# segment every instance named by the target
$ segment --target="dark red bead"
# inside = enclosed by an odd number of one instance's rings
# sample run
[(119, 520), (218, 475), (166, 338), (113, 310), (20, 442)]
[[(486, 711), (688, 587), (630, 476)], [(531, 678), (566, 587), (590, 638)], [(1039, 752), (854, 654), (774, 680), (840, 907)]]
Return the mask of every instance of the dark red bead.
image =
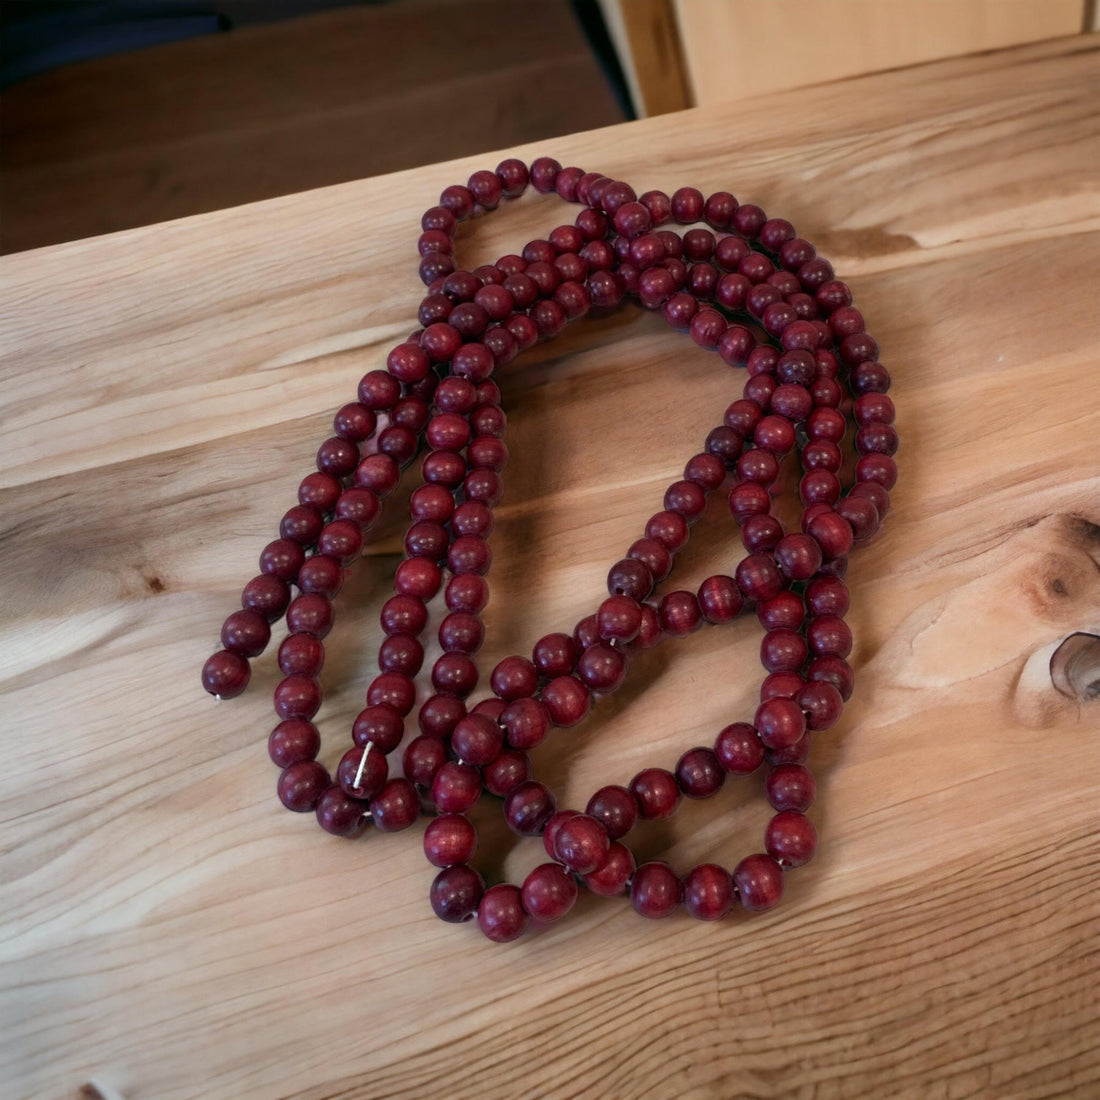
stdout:
[(622, 651), (604, 642), (598, 642), (584, 649), (577, 662), (577, 676), (593, 692), (605, 694), (613, 691), (623, 682), (627, 669), (627, 658)]
[(589, 692), (581, 681), (572, 676), (563, 675), (554, 678), (543, 688), (541, 697), (548, 710), (555, 725), (561, 727), (570, 727), (580, 722), (587, 715), (591, 702)]
[(525, 910), (533, 919), (543, 922), (555, 921), (564, 916), (575, 904), (578, 894), (578, 887), (572, 876), (556, 863), (547, 863), (533, 869), (525, 880), (521, 889), (522, 903)]
[(388, 781), (382, 791), (369, 802), (370, 813), (375, 827), (384, 832), (394, 832), (408, 827), (419, 817), (419, 799), (415, 789), (411, 782), (404, 778), (398, 777)]
[(532, 663), (525, 658), (517, 656), (504, 658), (495, 666), (490, 677), (490, 685), (494, 693), (503, 700), (510, 701), (533, 695), (538, 685), (538, 674)]
[(386, 757), (375, 747), (361, 747), (357, 746), (348, 750), (341, 759), (336, 776), (337, 782), (347, 795), (356, 799), (369, 799), (380, 792), (388, 777), (388, 767)]
[(432, 799), (440, 813), (464, 813), (476, 803), (481, 793), (482, 783), (480, 774), (474, 766), (450, 760), (442, 766), (436, 774), (431, 787)]
[(720, 919), (727, 914), (732, 907), (734, 898), (731, 877), (723, 868), (714, 864), (703, 864), (695, 867), (685, 876), (683, 884), (684, 894), (683, 899), (685, 907), (691, 916), (699, 920), (711, 921)]
[(677, 764), (675, 775), (680, 789), (688, 798), (698, 799), (710, 797), (719, 791), (724, 783), (726, 775), (716, 755), (711, 749), (700, 747), (685, 752)]
[(602, 863), (596, 870), (584, 876), (583, 881), (588, 889), (599, 896), (621, 896), (635, 870), (635, 860), (630, 850), (620, 843), (612, 842)]
[(764, 747), (754, 727), (746, 723), (734, 723), (724, 728), (719, 734), (715, 743), (715, 754), (722, 767), (731, 774), (746, 775), (756, 770), (764, 761)]
[(368, 809), (366, 804), (349, 795), (339, 786), (334, 785), (329, 787), (321, 794), (316, 807), (317, 820), (322, 829), (333, 835), (349, 838), (358, 834), (364, 826)]
[(752, 554), (741, 560), (736, 569), (735, 576), (738, 586), (746, 599), (760, 601), (770, 599), (779, 594), (783, 589), (783, 578), (772, 557), (764, 554)]
[(372, 704), (360, 712), (353, 725), (352, 736), (355, 744), (361, 746), (372, 744), (383, 753), (391, 752), (401, 741), (404, 731), (404, 721), (401, 713), (392, 707), (384, 704)]
[(484, 882), (480, 875), (466, 864), (457, 864), (441, 870), (432, 883), (429, 896), (433, 911), (441, 919), (450, 923), (459, 923), (469, 920), (475, 916), (484, 891)]
[(320, 735), (313, 723), (303, 719), (288, 719), (279, 723), (269, 735), (268, 748), (270, 759), (281, 768), (287, 768), (294, 764), (314, 760), (319, 750), (321, 742)]
[(790, 763), (776, 765), (770, 772), (765, 783), (767, 797), (772, 806), (778, 811), (791, 810), (805, 812), (813, 802), (816, 791), (816, 783), (812, 774), (804, 765)]
[(784, 867), (798, 867), (810, 861), (815, 853), (817, 842), (817, 832), (812, 822), (801, 813), (793, 810), (785, 810), (776, 814), (768, 824), (765, 834), (765, 846), (769, 855)]
[(761, 661), (765, 669), (770, 672), (795, 671), (804, 664), (807, 654), (807, 646), (801, 635), (790, 630), (782, 629), (769, 631), (761, 641)]
[(778, 630), (797, 631), (801, 628), (804, 617), (804, 608), (802, 599), (792, 591), (784, 591), (771, 599), (757, 604), (757, 616), (762, 626), (769, 631)]
[(802, 737), (806, 729), (806, 720), (801, 708), (792, 700), (780, 697), (773, 697), (761, 703), (757, 710), (753, 723), (763, 744), (768, 748), (779, 749), (792, 745)]
[(703, 617), (695, 593), (680, 590), (669, 593), (661, 600), (658, 610), (659, 621), (662, 629), (673, 636), (684, 637), (702, 627)]
[(741, 612), (743, 605), (742, 595), (733, 578), (726, 575), (714, 575), (703, 581), (698, 590), (697, 599), (698, 605), (704, 619), (709, 623), (716, 624), (731, 621)]
[(498, 756), (504, 741), (503, 731), (497, 723), (482, 715), (473, 714), (463, 718), (457, 722), (452, 735), (451, 748), (460, 761), (477, 766), (489, 764)]
[(586, 813), (602, 823), (612, 841), (616, 840), (627, 834), (633, 826), (638, 816), (638, 803), (633, 793), (625, 787), (612, 785), (603, 787), (592, 796), (586, 807)]
[(818, 731), (830, 728), (839, 720), (843, 709), (843, 700), (838, 688), (833, 684), (823, 681), (814, 681), (801, 688), (795, 699), (807, 715), (807, 729)]
[(640, 815), (647, 819), (663, 819), (669, 817), (675, 810), (680, 800), (680, 792), (675, 778), (671, 772), (660, 768), (647, 768), (637, 774), (631, 782), (629, 788), (638, 803)]
[(514, 885), (502, 883), (491, 887), (485, 891), (478, 906), (477, 917), (479, 928), (489, 940), (499, 943), (511, 942), (523, 934), (528, 925), (528, 916), (523, 907), (521, 890)]
[(408, 779), (426, 790), (430, 790), (437, 775), (447, 759), (447, 751), (445, 743), (438, 737), (423, 735), (412, 740), (405, 749), (402, 762), (405, 775)]
[(304, 551), (300, 543), (293, 540), (280, 538), (268, 544), (261, 554), (259, 562), (261, 573), (271, 575), (286, 581), (292, 581), (296, 579), (298, 571), (305, 558)]
[(545, 636), (535, 643), (532, 653), (532, 662), (541, 674), (548, 677), (567, 675), (573, 671), (578, 653), (578, 648), (574, 640), (570, 635), (562, 633), (552, 633)]
[(780, 900), (783, 890), (783, 873), (781, 867), (770, 855), (756, 854), (747, 857), (741, 861), (735, 869), (732, 876), (733, 885), (742, 906), (749, 911), (764, 911), (773, 907)]
[(610, 841), (606, 828), (600, 821), (586, 814), (577, 814), (564, 821), (557, 830), (553, 841), (555, 857), (574, 873), (582, 875), (590, 874), (602, 865), (608, 853)]
[(632, 876), (630, 890), (631, 906), (642, 916), (653, 919), (667, 916), (679, 906), (683, 898), (683, 888), (679, 879), (667, 864), (655, 861), (640, 865)]
[(283, 805), (294, 812), (307, 812), (314, 809), (322, 794), (330, 786), (329, 773), (319, 764), (311, 760), (292, 764), (280, 773), (277, 785), (277, 793)]
[(556, 811), (556, 801), (553, 795), (543, 784), (533, 781), (527, 781), (515, 788), (505, 799), (504, 814), (509, 826), (520, 835), (535, 836), (539, 835)]
[(505, 797), (523, 783), (530, 779), (531, 771), (531, 764), (526, 752), (514, 749), (506, 749), (498, 755), (494, 761), (483, 768), (483, 778), (486, 790), (490, 793), (499, 797)]
[(286, 611), (290, 600), (290, 590), (285, 581), (276, 576), (261, 574), (249, 582), (242, 591), (241, 600), (242, 607), (247, 610), (255, 610), (262, 614), (269, 622), (276, 620)]
[(262, 653), (270, 639), (270, 627), (265, 616), (254, 610), (242, 610), (229, 615), (223, 625), (221, 632), (221, 643), (225, 649), (245, 657), (254, 657)]
[(322, 697), (320, 687), (314, 679), (304, 676), (294, 675), (283, 679), (277, 686), (274, 693), (274, 707), (277, 714), (283, 719), (294, 718), (312, 719), (320, 708)]

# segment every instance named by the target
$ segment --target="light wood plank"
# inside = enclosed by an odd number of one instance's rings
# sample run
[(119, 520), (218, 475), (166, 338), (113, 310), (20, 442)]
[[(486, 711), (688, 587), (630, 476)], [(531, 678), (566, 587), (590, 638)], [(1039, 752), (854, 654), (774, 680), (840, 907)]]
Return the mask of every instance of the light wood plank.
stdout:
[[(641, 922), (624, 902), (585, 899), (568, 922), (503, 950), (431, 917), (419, 832), (340, 843), (277, 808), (264, 745), (276, 668), (268, 654), (243, 699), (216, 705), (201, 694), (197, 672), (336, 408), (414, 320), (416, 219), (443, 186), (500, 157), (464, 160), (2, 259), (1, 657), (7, 761), (0, 775), (2, 930), (0, 941), (0, 1078), (14, 1097), (75, 1097), (93, 1081), (126, 1097), (735, 1097), (1092, 1097), (1100, 1087), (1100, 784), (1099, 701), (1076, 703), (1055, 694), (1044, 669), (1051, 645), (1073, 630), (1100, 630), (1100, 389), (1092, 384), (1100, 326), (1086, 278), (1100, 256), (1100, 42), (1092, 37), (822, 86), (814, 115), (798, 92), (570, 137), (554, 153), (648, 186), (726, 188), (794, 221), (848, 277), (896, 381), (903, 472), (884, 534), (851, 565), (859, 691), (839, 728), (815, 744), (821, 850), (773, 914), (710, 925)], [(503, 374), (512, 459), (497, 531), (486, 662), (574, 622), (599, 600), (603, 577), (742, 381), (651, 317), (633, 311), (581, 326)], [(653, 650), (587, 726), (548, 743), (537, 764), (570, 803), (648, 763), (665, 765), (753, 707), (759, 633), (746, 621)], [(395, 512), (344, 592), (326, 671), (325, 761), (333, 763), (363, 690), (402, 526)], [(643, 854), (731, 863), (757, 846), (765, 814), (754, 779), (686, 810), (642, 839)], [(530, 198), (463, 234), (460, 253), (474, 262), (511, 250), (562, 220), (552, 201)], [(731, 563), (730, 524), (716, 500), (674, 575), (685, 583)], [(513, 879), (540, 859), (536, 844), (513, 844), (486, 807), (480, 866)]]

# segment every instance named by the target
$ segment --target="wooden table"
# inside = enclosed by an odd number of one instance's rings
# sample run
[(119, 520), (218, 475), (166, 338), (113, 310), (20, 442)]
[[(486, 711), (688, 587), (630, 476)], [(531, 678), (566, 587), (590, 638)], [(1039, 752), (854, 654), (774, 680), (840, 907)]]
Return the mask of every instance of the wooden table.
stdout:
[[(412, 255), (418, 216), (444, 186), (500, 159), (493, 154), (6, 258), (3, 262), (3, 841), (2, 1070), (7, 1097), (613, 1097), (1096, 1096), (1100, 1090), (1100, 703), (1059, 696), (1046, 671), (1051, 651), (1068, 633), (1100, 629), (1100, 317), (1095, 306), (1100, 245), (1100, 40), (1094, 36), (931, 65), (561, 139), (555, 155), (648, 186), (726, 188), (794, 221), (851, 283), (896, 381), (903, 472), (886, 528), (851, 567), (859, 688), (840, 726), (817, 740), (819, 858), (794, 874), (778, 910), (715, 924), (641, 921), (624, 901), (586, 898), (566, 923), (504, 948), (432, 917), (419, 827), (395, 836), (338, 841), (278, 807), (264, 745), (277, 671), (271, 654), (257, 661), (249, 694), (217, 705), (200, 691), (198, 671), (336, 408), (412, 324), (419, 295)], [(742, 381), (647, 314), (583, 324), (503, 374), (513, 460), (497, 531), (487, 661), (570, 625), (596, 605), (605, 575)], [(654, 649), (583, 728), (550, 741), (538, 764), (570, 804), (650, 763), (664, 766), (753, 708), (759, 631), (748, 621)], [(396, 508), (343, 594), (325, 676), (329, 764), (360, 704), (402, 528)], [(765, 814), (756, 781), (740, 781), (641, 837), (642, 855), (730, 863), (758, 847)], [(549, 201), (529, 199), (463, 234), (461, 251), (473, 264), (517, 248), (561, 219)], [(729, 520), (717, 499), (678, 568), (685, 583), (731, 564)], [(487, 823), (482, 866), (515, 880), (541, 856)]]

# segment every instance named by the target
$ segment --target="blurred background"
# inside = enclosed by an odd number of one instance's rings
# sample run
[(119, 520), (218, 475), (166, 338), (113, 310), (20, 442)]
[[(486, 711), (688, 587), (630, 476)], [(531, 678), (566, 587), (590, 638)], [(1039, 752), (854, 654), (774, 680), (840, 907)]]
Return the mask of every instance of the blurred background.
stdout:
[(0, 11), (0, 252), (19, 251), (602, 126), (638, 117), (769, 93), (866, 72), (1100, 29), (1095, 0), (85, 0), (3, 0)]

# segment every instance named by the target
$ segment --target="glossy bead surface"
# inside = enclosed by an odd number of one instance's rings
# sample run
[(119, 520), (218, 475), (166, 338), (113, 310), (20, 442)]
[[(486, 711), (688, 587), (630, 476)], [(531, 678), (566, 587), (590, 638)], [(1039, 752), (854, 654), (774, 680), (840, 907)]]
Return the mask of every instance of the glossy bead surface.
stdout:
[(647, 768), (638, 773), (631, 782), (629, 788), (637, 802), (640, 815), (644, 818), (654, 820), (664, 819), (672, 815), (679, 803), (680, 793), (675, 777), (671, 772), (660, 768)]
[(461, 923), (475, 916), (484, 891), (484, 881), (478, 873), (466, 864), (458, 864), (441, 870), (434, 880), (430, 890), (430, 903), (435, 914), (441, 919), (450, 923)]
[(484, 892), (478, 906), (477, 919), (480, 930), (491, 942), (502, 943), (510, 942), (520, 937), (527, 928), (528, 916), (523, 906), (521, 889), (511, 884), (502, 883), (493, 886)]
[(731, 876), (720, 866), (713, 864), (701, 864), (692, 869), (683, 879), (683, 902), (688, 913), (696, 919), (706, 921), (720, 920), (732, 908), (734, 897)]
[(565, 916), (577, 901), (578, 887), (572, 876), (556, 863), (546, 863), (537, 867), (528, 874), (521, 888), (522, 906), (532, 919), (546, 923), (558, 920)]
[(732, 877), (733, 885), (742, 906), (749, 911), (758, 912), (770, 909), (780, 900), (783, 890), (783, 872), (777, 861), (768, 854), (754, 854), (743, 859), (734, 870)]
[(657, 919), (670, 915), (680, 904), (683, 898), (683, 887), (680, 880), (667, 864), (655, 861), (640, 865), (632, 876), (630, 888), (630, 904), (639, 915), (651, 919)]

